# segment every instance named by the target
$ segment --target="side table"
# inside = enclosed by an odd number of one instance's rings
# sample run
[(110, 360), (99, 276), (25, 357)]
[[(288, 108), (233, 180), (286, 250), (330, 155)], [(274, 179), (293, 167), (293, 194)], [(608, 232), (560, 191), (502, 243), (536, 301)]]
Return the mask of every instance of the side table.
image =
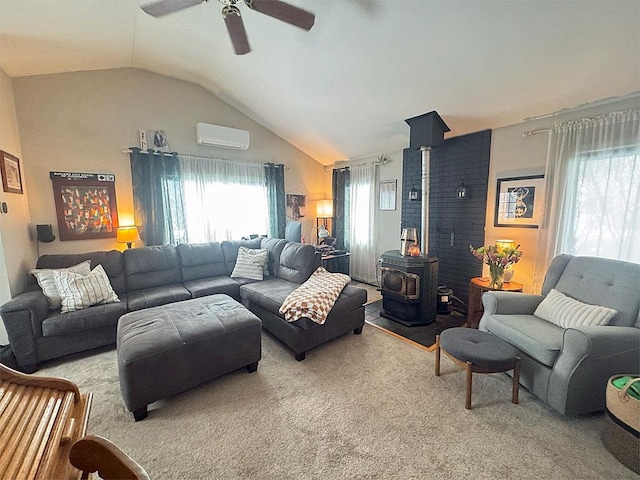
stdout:
[(487, 291), (498, 291), (519, 292), (523, 292), (523, 285), (516, 282), (505, 282), (501, 289), (489, 287), (490, 280), (489, 278), (477, 277), (470, 279), (467, 315), (467, 328), (477, 328), (483, 313), (482, 299), (482, 294)]
[(331, 254), (322, 256), (322, 265), (327, 271), (335, 273), (343, 273), (349, 276), (349, 258), (352, 253), (345, 252), (347, 253)]

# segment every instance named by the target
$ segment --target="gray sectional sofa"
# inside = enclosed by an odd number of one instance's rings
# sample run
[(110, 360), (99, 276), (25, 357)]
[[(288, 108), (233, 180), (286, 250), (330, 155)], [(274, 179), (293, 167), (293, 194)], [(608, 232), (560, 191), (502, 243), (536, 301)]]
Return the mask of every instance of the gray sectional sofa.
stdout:
[[(364, 324), (364, 304), (366, 300), (366, 290), (350, 285), (345, 286), (323, 326), (304, 318), (292, 323), (286, 322), (278, 311), (285, 297), (307, 279), (320, 264), (321, 260), (314, 247), (281, 239), (259, 238), (253, 240), (155, 246), (130, 249), (120, 252), (115, 250), (77, 254), (44, 255), (39, 258), (35, 268), (66, 268), (90, 259), (92, 268), (102, 265), (120, 302), (94, 306), (73, 312), (50, 311), (48, 301), (34, 278), (30, 279), (27, 289), (0, 307), (0, 312), (19, 368), (26, 372), (34, 372), (40, 362), (102, 346), (115, 345), (118, 320), (125, 313), (151, 307), (209, 295), (223, 293), (242, 303), (262, 320), (263, 327), (293, 350), (298, 360), (304, 359), (306, 351), (350, 331), (360, 333)], [(267, 273), (262, 281), (230, 277), (235, 265), (240, 246), (268, 249)]]

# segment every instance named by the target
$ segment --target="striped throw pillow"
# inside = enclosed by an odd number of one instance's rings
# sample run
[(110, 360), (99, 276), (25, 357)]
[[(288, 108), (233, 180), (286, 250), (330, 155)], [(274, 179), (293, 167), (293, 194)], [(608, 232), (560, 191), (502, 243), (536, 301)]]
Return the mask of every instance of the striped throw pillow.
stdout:
[(258, 280), (263, 280), (264, 270), (268, 256), (268, 249), (250, 249), (240, 245), (235, 266), (231, 275), (232, 278), (244, 278)]
[(53, 271), (59, 271), (66, 270), (83, 275), (87, 275), (91, 272), (90, 265), (90, 261), (86, 260), (76, 265), (63, 269), (34, 269), (30, 272), (35, 276), (37, 281), (48, 301), (50, 310), (56, 310), (61, 308), (61, 299), (53, 277)]
[(552, 288), (543, 301), (539, 304), (534, 313), (534, 315), (539, 317), (563, 328), (579, 326), (596, 326), (607, 325), (612, 318), (617, 314), (617, 310), (606, 307), (587, 304), (567, 296)]
[(108, 277), (102, 266), (98, 264), (89, 274), (85, 276), (69, 271), (54, 271), (53, 276), (62, 301), (62, 313), (70, 312), (87, 308), (93, 305), (117, 302), (120, 301), (117, 295), (112, 288)]

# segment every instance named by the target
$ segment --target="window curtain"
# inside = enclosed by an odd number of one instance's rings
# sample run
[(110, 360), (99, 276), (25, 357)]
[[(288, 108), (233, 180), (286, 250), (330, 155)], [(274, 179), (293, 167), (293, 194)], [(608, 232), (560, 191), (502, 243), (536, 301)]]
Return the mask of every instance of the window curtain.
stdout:
[(175, 244), (186, 241), (183, 193), (181, 184), (178, 159), (176, 153), (168, 154), (150, 151), (144, 153), (138, 148), (131, 148), (130, 156), (134, 205), (134, 214), (135, 222), (138, 226), (141, 238), (145, 245)]
[(615, 112), (590, 119), (586, 118), (555, 125), (551, 129), (548, 155), (545, 173), (545, 208), (543, 222), (539, 231), (537, 255), (534, 270), (534, 290), (541, 288), (545, 273), (553, 257), (561, 253), (607, 257), (639, 262), (640, 258), (637, 246), (640, 242), (640, 139), (640, 108), (623, 112)]
[(333, 169), (332, 183), (333, 203), (333, 210), (334, 214), (333, 223), (333, 235), (336, 239), (335, 245), (337, 249), (350, 251), (350, 246), (348, 234), (349, 228), (350, 190), (350, 173), (349, 168)]
[(351, 256), (350, 261), (350, 276), (364, 283), (377, 284), (376, 271), (378, 252), (376, 229), (376, 215), (377, 209), (375, 203), (377, 165), (370, 163), (350, 167), (350, 179), (349, 240)]
[(285, 190), (284, 173), (285, 167), (281, 164), (266, 163), (264, 167), (267, 192), (268, 208), (269, 215), (268, 222), (268, 233), (271, 238), (284, 238), (286, 225), (286, 207)]
[(184, 188), (185, 217), (187, 242), (196, 243), (239, 239), (252, 234), (266, 235), (268, 230), (268, 203), (264, 164), (228, 160), (178, 155)]

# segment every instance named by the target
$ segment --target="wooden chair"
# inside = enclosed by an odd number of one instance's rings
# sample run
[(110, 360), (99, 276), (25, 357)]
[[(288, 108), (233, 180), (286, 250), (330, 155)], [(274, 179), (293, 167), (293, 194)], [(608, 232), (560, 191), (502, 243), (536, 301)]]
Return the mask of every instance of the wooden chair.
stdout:
[(99, 436), (89, 435), (77, 441), (72, 447), (69, 456), (70, 461), (73, 466), (82, 471), (82, 480), (89, 479), (90, 474), (96, 472), (102, 479), (109, 480), (149, 480), (150, 478), (142, 466), (135, 461), (109, 440)]

